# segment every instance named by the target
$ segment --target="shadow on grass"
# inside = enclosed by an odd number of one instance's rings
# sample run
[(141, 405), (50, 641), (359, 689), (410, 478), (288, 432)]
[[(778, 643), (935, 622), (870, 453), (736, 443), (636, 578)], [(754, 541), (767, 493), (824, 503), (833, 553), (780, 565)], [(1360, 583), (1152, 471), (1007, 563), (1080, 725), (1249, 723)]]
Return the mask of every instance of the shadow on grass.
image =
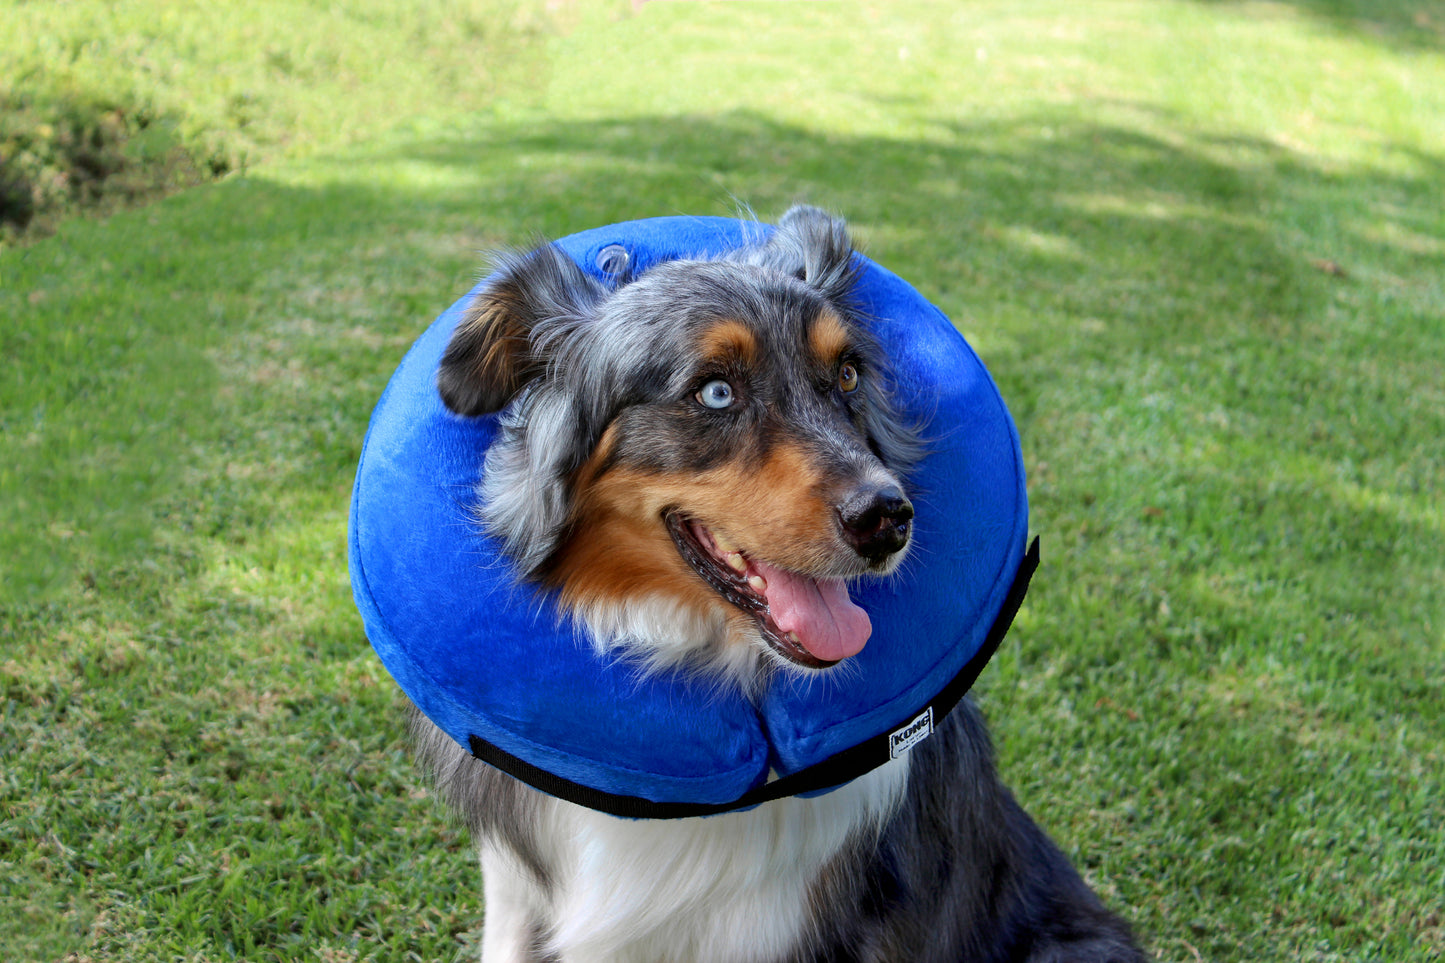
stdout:
[[(1342, 33), (1363, 35), (1402, 49), (1440, 49), (1445, 46), (1445, 5), (1435, 0), (1415, 0), (1411, 2), (1382, 2), (1378, 0), (1284, 0), (1282, 5), (1292, 7)], [(1207, 5), (1218, 7), (1243, 5), (1243, 0), (1199, 0)]]
[[(266, 478), (264, 489), (334, 485), (356, 451), (380, 378), (358, 381), (355, 364), (379, 373), (396, 358), (369, 356), (376, 343), (356, 335), (322, 346), (305, 324), (333, 335), (379, 321), (395, 340), (444, 307), (470, 280), (467, 244), (517, 243), (638, 216), (732, 212), (737, 198), (768, 218), (798, 199), (824, 204), (848, 216), (874, 255), (919, 286), (979, 342), (1040, 460), (1049, 460), (1048, 441), (1031, 430), (1041, 398), (1069, 380), (1106, 381), (1079, 405), (1118, 405), (1137, 389), (1131, 365), (1197, 379), (1167, 386), (1199, 405), (1242, 409), (1259, 437), (1289, 454), (1367, 461), (1403, 452), (1439, 414), (1414, 427), (1388, 415), (1393, 399), (1410, 411), (1416, 363), (1435, 338), (1409, 286), (1381, 293), (1381, 282), (1441, 268), (1438, 215), (1429, 203), (1442, 159), (1416, 156), (1429, 175), (1321, 171), (1275, 145), (1240, 138), (1171, 140), (1136, 129), (1094, 126), (1052, 115), (957, 127), (927, 142), (819, 135), (748, 114), (585, 123), (535, 123), (401, 145), (355, 166), (376, 173), (305, 190), (245, 177), (6, 256), (20, 281), (0, 297), (24, 323), (0, 335), (12, 363), (6, 408), (7, 595), (78, 576), (65, 561), (70, 542), (100, 550), (85, 575), (141, 556), (158, 508), (225, 477)], [(206, 532), (263, 526), (265, 513), (240, 496), (213, 506)], [(1391, 296), (1389, 317), (1367, 324), (1331, 304)], [(1371, 376), (1356, 361), (1381, 356), (1399, 359)], [(297, 453), (294, 467), (276, 475), (277, 447)], [(398, 165), (414, 172), (415, 187), (394, 187)], [(1373, 409), (1391, 425), (1359, 425), (1359, 412)], [(1091, 469), (1111, 472), (1106, 452)]]
[[(314, 188), (243, 177), (102, 223), (69, 225), (48, 242), (4, 255), (0, 311), (24, 321), (5, 330), (3, 484), (5, 631), (44, 664), (75, 617), (132, 621), (140, 650), (201, 638), (209, 651), (161, 670), (165, 687), (180, 692), (255, 670), (252, 643), (270, 655), (280, 705), (310, 707), (303, 690), (314, 665), (343, 664), (363, 646), (343, 577), (346, 496), (370, 409), (410, 340), (472, 282), (475, 250), (647, 215), (731, 213), (741, 199), (767, 219), (801, 199), (847, 215), (873, 256), (914, 283), (976, 341), (1018, 419), (1033, 473), (1034, 516), (1072, 586), (1042, 578), (1035, 603), (1086, 663), (1150, 655), (1154, 672), (1210, 670), (1210, 656), (1263, 644), (1287, 662), (1300, 644), (1320, 653), (1323, 673), (1358, 671), (1376, 708), (1439, 699), (1421, 664), (1420, 626), (1441, 623), (1427, 575), (1445, 553), (1445, 533), (1424, 500), (1445, 486), (1438, 332), (1428, 283), (1445, 265), (1434, 198), (1442, 159), (1417, 155), (1418, 175), (1321, 169), (1269, 142), (1148, 133), (1161, 122), (1108, 128), (1050, 114), (950, 128), (925, 141), (829, 136), (744, 114), (582, 123), (534, 122), (400, 144), (329, 167)], [(259, 920), (217, 910), (205, 940), (281, 950), (297, 938), (279, 913)], [(109, 838), (100, 856), (82, 829), (66, 839), (76, 879), (132, 858), (154, 840)], [(86, 684), (119, 700), (158, 664), (142, 655), (95, 672)], [(15, 704), (39, 706), (34, 671), (0, 678)], [(1320, 610), (1353, 620), (1355, 633), (1294, 641), (1318, 627)], [(123, 731), (88, 736), (142, 754), (151, 737)], [(341, 933), (359, 925), (336, 893), (325, 924)], [(1148, 902), (1147, 881), (1118, 879), (1125, 901)], [(66, 605), (35, 608), (23, 600), (49, 590)], [(1095, 616), (1111, 621), (1097, 638), (1086, 630)], [(1236, 866), (1218, 891), (1243, 885)], [(1224, 932), (1215, 953), (1238, 950)]]

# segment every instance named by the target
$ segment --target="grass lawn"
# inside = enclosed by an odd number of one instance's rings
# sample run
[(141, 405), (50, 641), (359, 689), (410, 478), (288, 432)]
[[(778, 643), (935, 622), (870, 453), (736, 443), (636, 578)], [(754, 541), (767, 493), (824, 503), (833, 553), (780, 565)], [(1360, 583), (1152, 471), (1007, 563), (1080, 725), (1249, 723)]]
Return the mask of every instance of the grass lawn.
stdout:
[(1445, 958), (1445, 148), (1445, 3), (1267, 2), (663, 5), (536, 9), (480, 3), (195, 5), (1, 2), (0, 102), (25, 105), (30, 132), (82, 108), (138, 116), (219, 180), (99, 219), (61, 218), (0, 251), (0, 956), (0, 960), (448, 960), (477, 952), (481, 881), (464, 833), (437, 810), (406, 756), (394, 687), (370, 652), (350, 600), (343, 545), (350, 483), (370, 409), (408, 343), (479, 274), (478, 251), (634, 217), (754, 209), (765, 219), (804, 199), (846, 215), (874, 258), (910, 280), (953, 318), (988, 363), (1020, 425), (1044, 564), (1017, 625), (978, 687), (1009, 779), (1025, 803), (1162, 960), (1425, 961)]

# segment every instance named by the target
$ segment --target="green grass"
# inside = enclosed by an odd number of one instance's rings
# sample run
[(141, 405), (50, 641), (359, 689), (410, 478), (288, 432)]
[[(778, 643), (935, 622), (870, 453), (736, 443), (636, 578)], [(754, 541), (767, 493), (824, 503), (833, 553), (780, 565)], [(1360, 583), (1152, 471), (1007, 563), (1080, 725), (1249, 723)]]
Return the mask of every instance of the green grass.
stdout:
[(508, 97), (527, 101), (536, 85), (528, 52), (547, 22), (534, 10), (513, 2), (418, 0), (402, 5), (375, 0), (299, 5), (281, 0), (200, 6), (185, 0), (133, 0), (110, 4), (88, 2), (59, 4), (4, 0), (6, 43), (0, 50), (0, 244), (23, 228), (32, 236), (48, 234), (57, 221), (79, 209), (110, 210), (276, 158), (301, 156), (389, 134), (422, 103), (444, 100), (450, 112), (483, 112)]
[[(408, 343), (476, 277), (479, 250), (632, 217), (753, 208), (766, 217), (803, 198), (846, 214), (871, 253), (943, 307), (981, 351), (1021, 426), (1044, 565), (1018, 624), (979, 687), (1010, 780), (1024, 801), (1163, 960), (1435, 960), (1445, 956), (1445, 447), (1445, 7), (1314, 2), (1287, 4), (646, 5), (640, 12), (564, 9), (555, 21), (476, 5), (465, 18), (360, 3), (288, 7), (282, 26), (230, 7), (12, 3), (2, 11), (23, 41), (0, 53), (0, 88), (116, 91), (154, 106), (182, 143), (232, 152), (229, 177), (105, 219), (60, 221), (53, 236), (0, 251), (0, 848), (0, 959), (146, 960), (443, 959), (475, 952), (481, 888), (466, 836), (437, 811), (405, 756), (394, 695), (351, 610), (343, 547), (349, 484), (370, 408)], [(243, 87), (254, 94), (244, 125), (223, 106)], [(141, 35), (153, 57), (165, 71), (136, 67)]]

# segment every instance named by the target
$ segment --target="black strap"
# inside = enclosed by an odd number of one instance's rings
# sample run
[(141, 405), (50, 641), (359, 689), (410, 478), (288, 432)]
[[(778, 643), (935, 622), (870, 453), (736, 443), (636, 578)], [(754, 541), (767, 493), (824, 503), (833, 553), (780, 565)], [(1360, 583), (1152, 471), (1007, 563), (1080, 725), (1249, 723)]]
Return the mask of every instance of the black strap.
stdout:
[(1039, 563), (1039, 540), (1035, 537), (1026, 552), (1004, 603), (980, 649), (926, 706), (888, 730), (795, 773), (761, 785), (733, 801), (722, 803), (657, 802), (634, 796), (606, 792), (567, 780), (529, 763), (472, 734), (469, 741), (472, 755), (542, 792), (585, 807), (624, 818), (670, 819), (711, 815), (754, 807), (764, 802), (841, 785), (887, 763), (895, 754), (895, 736), (905, 740), (914, 723), (926, 716), (935, 727), (967, 693), (1006, 635), (1026, 594), (1031, 578)]

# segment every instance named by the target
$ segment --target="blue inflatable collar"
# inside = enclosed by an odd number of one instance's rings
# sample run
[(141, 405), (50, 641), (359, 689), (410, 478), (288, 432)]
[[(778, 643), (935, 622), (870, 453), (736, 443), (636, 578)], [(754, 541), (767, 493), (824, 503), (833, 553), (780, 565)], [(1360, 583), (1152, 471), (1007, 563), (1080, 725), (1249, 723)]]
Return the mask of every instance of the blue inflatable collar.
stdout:
[[(757, 703), (678, 674), (642, 675), (629, 664), (599, 657), (547, 597), (520, 589), (495, 541), (477, 530), (469, 515), (485, 452), (497, 433), (497, 417), (461, 418), (445, 410), (435, 386), (438, 363), (470, 294), (439, 317), (405, 356), (373, 413), (356, 478), (350, 515), (349, 556), (354, 595), (373, 648), (404, 691), (429, 719), (472, 753), (540, 790), (606, 812), (632, 817), (692, 816), (749, 807), (772, 797), (827, 791), (900, 754), (925, 737), (965, 692), (1006, 631), (1037, 562), (1037, 542), (1026, 550), (1027, 504), (1019, 439), (999, 393), (980, 361), (941, 312), (888, 270), (867, 261), (853, 296), (893, 363), (895, 401), (904, 414), (924, 423), (930, 452), (908, 480), (916, 512), (911, 558), (895, 577), (855, 587), (854, 597), (869, 613), (874, 632), (862, 652), (824, 673), (779, 677)], [(673, 217), (621, 223), (584, 232), (555, 243), (583, 269), (607, 283), (622, 257), (635, 274), (667, 259), (716, 256), (759, 239), (760, 225), (732, 219)]]

